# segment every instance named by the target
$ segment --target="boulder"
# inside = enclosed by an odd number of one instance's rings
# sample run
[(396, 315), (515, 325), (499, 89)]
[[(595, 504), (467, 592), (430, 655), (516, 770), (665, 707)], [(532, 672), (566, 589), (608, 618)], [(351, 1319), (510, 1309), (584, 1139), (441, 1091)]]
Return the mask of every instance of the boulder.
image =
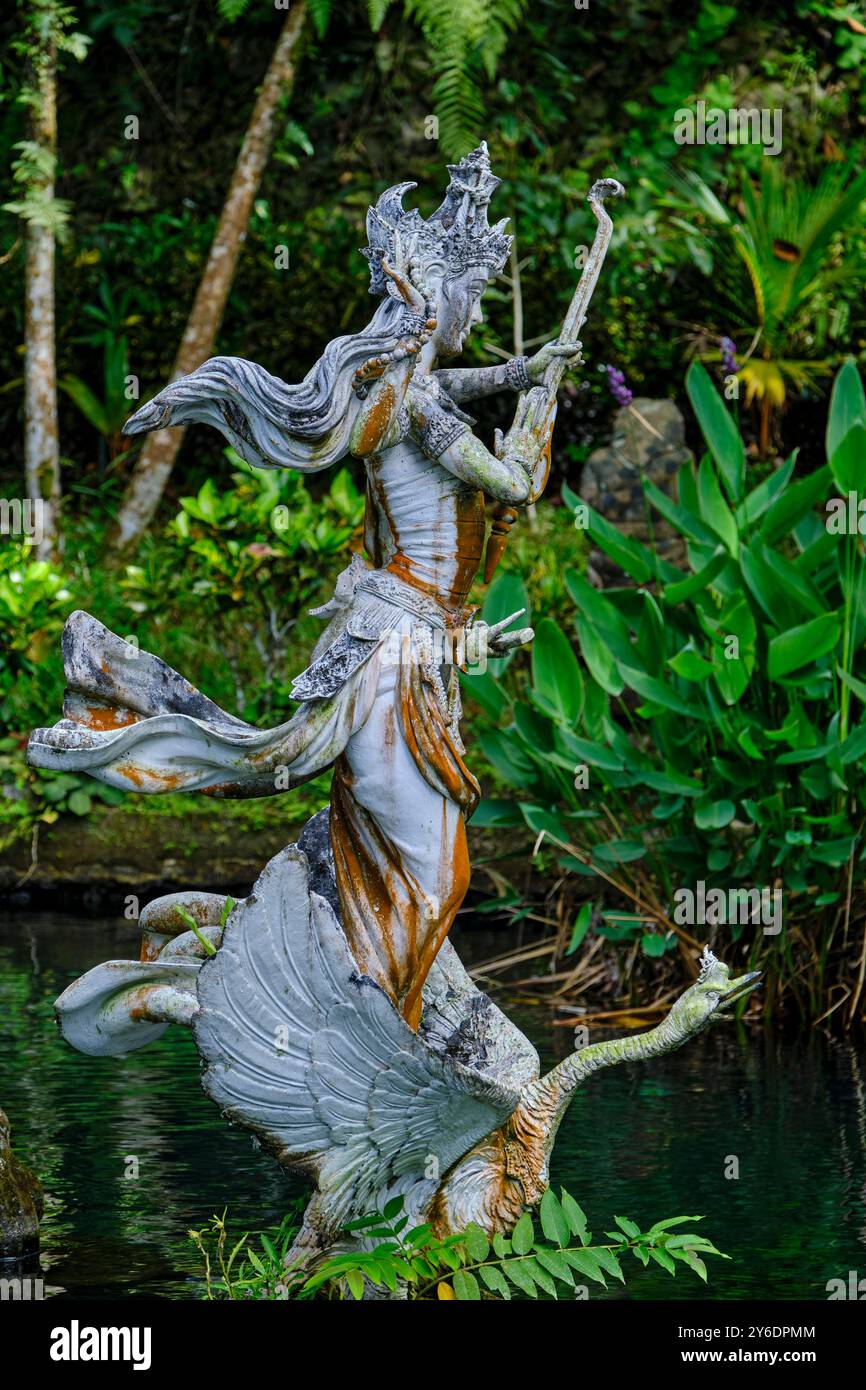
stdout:
[[(579, 491), (581, 497), (625, 535), (655, 546), (658, 554), (673, 564), (683, 565), (686, 546), (675, 530), (648, 506), (643, 493), (642, 478), (647, 478), (670, 497), (677, 499), (677, 472), (683, 463), (693, 461), (693, 455), (685, 444), (685, 428), (683, 416), (674, 402), (666, 399), (636, 398), (630, 407), (622, 407), (615, 413), (613, 433), (609, 444), (594, 451), (586, 461)], [(623, 584), (623, 572), (602, 552), (593, 549), (590, 559), (591, 576), (603, 585)]]

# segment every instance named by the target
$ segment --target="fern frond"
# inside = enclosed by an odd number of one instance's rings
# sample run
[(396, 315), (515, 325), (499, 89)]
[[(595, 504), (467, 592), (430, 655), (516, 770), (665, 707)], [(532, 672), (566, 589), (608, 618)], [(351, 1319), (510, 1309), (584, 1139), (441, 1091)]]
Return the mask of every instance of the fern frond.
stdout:
[(393, 0), (368, 0), (368, 10), (370, 25), (373, 32), (377, 34), (384, 21), (388, 10), (393, 2)]
[(218, 12), (221, 17), (231, 23), (235, 22), (245, 13), (249, 6), (251, 0), (218, 0), (217, 6)]
[(308, 0), (308, 9), (317, 33), (321, 39), (325, 36), (330, 21), (331, 9), (331, 0)]
[[(447, 157), (457, 158), (478, 142), (483, 134), (484, 102), (481, 89), (481, 71), (491, 80), (509, 35), (520, 22), (528, 0), (405, 0), (405, 13), (418, 23), (427, 42), (436, 79), (432, 93), (439, 124), (439, 141)], [(381, 0), (370, 0), (371, 6)]]

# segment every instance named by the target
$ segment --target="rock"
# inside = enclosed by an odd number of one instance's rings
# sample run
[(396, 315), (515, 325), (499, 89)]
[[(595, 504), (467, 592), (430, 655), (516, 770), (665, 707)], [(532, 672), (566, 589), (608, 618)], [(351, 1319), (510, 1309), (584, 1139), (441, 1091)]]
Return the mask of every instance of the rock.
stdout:
[[(579, 491), (581, 497), (625, 535), (655, 546), (657, 553), (674, 565), (684, 564), (685, 546), (677, 532), (645, 503), (641, 478), (647, 478), (670, 497), (677, 499), (677, 472), (683, 463), (693, 461), (693, 455), (686, 446), (684, 420), (675, 403), (666, 399), (637, 398), (630, 407), (621, 408), (616, 412), (610, 444), (593, 452), (586, 461)], [(623, 584), (623, 573), (603, 552), (592, 550), (589, 567), (602, 585)]]
[(0, 1109), (0, 1260), (18, 1260), (39, 1248), (39, 1224), (43, 1211), (43, 1192), (41, 1182), (30, 1169), (16, 1158), (11, 1149), (10, 1124), (5, 1112)]

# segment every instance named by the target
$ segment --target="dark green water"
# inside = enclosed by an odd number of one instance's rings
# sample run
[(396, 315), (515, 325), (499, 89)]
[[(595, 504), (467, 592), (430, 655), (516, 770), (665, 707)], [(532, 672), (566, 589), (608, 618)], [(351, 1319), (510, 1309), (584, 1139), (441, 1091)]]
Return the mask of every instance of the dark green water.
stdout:
[[(665, 1216), (704, 1214), (703, 1231), (734, 1259), (711, 1261), (707, 1290), (687, 1271), (674, 1280), (662, 1271), (627, 1266), (628, 1290), (612, 1289), (610, 1297), (825, 1299), (827, 1280), (866, 1272), (866, 1055), (816, 1036), (800, 1042), (718, 1028), (666, 1059), (598, 1074), (578, 1093), (557, 1139), (552, 1177), (581, 1201), (597, 1234), (612, 1227), (614, 1214), (632, 1217), (644, 1226)], [(24, 913), (0, 920), (0, 1103), (12, 1119), (16, 1151), (37, 1169), (46, 1188), (48, 1206), (43, 1228), (43, 1267), (49, 1288), (89, 1297), (200, 1297), (199, 1260), (185, 1233), (227, 1206), (236, 1233), (278, 1224), (290, 1199), (304, 1191), (252, 1148), (248, 1135), (228, 1128), (198, 1086), (196, 1057), (190, 1037), (176, 1029), (153, 1047), (122, 1060), (85, 1058), (62, 1044), (55, 1030), (51, 1002), (72, 979), (103, 959), (137, 955), (137, 939), (126, 924)], [(520, 1017), (548, 1065), (571, 1045), (571, 1030), (547, 1028), (545, 1013)], [(724, 1177), (730, 1155), (740, 1160), (738, 1180)], [(465, 935), (458, 947), (470, 956), (472, 941)], [(137, 1176), (128, 1176), (130, 1155), (137, 1160)]]

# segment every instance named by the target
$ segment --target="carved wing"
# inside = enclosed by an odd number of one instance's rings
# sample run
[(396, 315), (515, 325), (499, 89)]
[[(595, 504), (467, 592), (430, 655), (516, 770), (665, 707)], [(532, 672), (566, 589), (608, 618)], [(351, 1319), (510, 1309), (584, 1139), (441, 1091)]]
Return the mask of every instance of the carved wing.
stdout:
[(500, 1125), (516, 1106), (520, 1094), (507, 1080), (493, 1079), (432, 1048), (410, 1029), (378, 984), (359, 973), (334, 912), (325, 899), (309, 891), (307, 856), (290, 846), (269, 862), (248, 898), (231, 913), (220, 951), (203, 965), (199, 979), (200, 1011), (192, 1022), (197, 1045), (205, 1062), (204, 1089), (228, 1117), (254, 1132), (281, 1164), (305, 1171), (317, 1180), (323, 1214), (338, 1223), (370, 1210), (385, 1190), (443, 1173), (478, 1140)]

